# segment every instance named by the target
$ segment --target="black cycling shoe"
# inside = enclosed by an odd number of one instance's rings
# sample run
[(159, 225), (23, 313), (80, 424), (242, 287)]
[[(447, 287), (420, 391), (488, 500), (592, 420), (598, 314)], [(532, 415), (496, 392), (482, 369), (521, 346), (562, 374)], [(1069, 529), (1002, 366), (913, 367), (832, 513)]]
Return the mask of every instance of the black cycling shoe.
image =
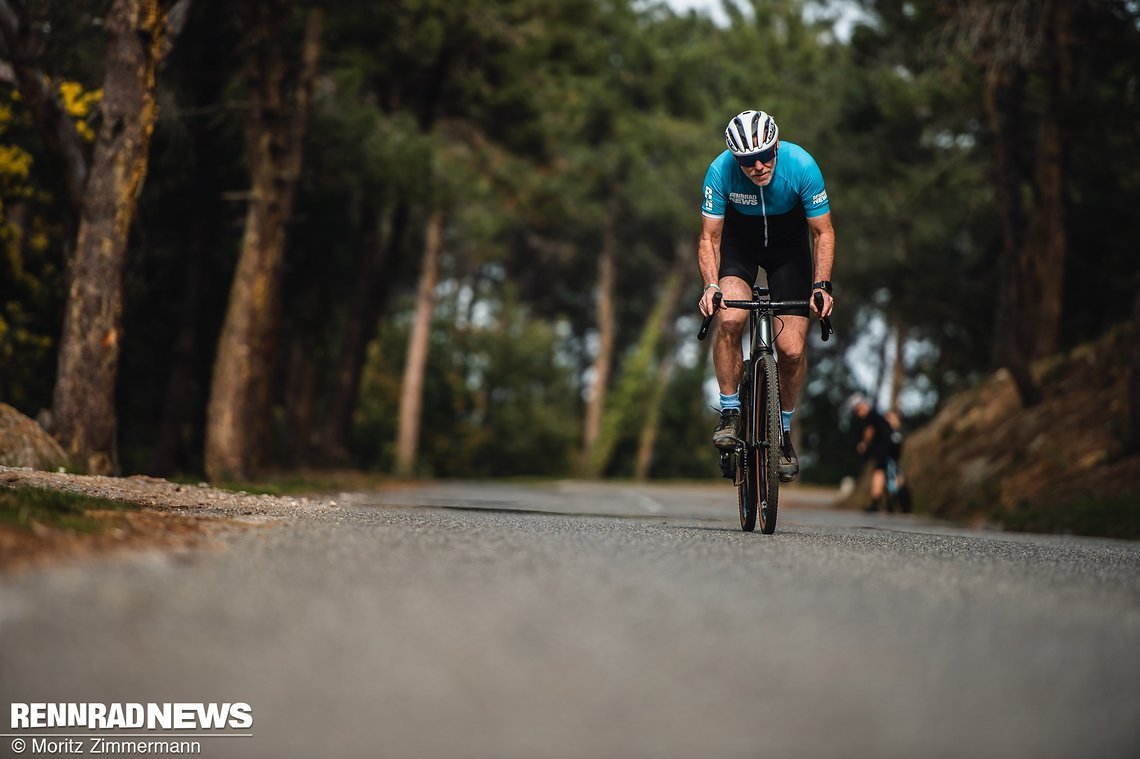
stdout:
[(731, 450), (736, 446), (740, 425), (740, 410), (736, 408), (722, 409), (720, 422), (714, 431), (713, 444), (723, 450)]
[(784, 431), (780, 454), (778, 468), (779, 478), (781, 482), (791, 482), (797, 478), (799, 471), (798, 459), (792, 443), (790, 433)]

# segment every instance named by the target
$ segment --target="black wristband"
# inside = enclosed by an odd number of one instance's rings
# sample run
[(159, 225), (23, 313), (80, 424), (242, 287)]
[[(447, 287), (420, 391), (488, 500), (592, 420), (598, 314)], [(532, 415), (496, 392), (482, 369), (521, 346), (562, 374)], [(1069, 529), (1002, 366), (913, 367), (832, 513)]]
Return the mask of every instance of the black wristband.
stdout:
[(833, 283), (829, 280), (822, 280), (813, 284), (812, 287), (813, 291), (818, 289), (825, 291), (829, 295), (833, 295)]

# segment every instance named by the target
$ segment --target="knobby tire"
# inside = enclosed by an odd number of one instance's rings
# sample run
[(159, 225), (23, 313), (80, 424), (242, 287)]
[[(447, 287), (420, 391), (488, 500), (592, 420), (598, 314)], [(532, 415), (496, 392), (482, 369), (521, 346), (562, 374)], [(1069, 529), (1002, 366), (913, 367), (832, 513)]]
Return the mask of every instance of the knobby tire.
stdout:
[(736, 451), (736, 480), (738, 484), (738, 506), (741, 529), (746, 532), (754, 531), (757, 521), (759, 500), (755, 485), (754, 469), (756, 458), (748, 443), (754, 440), (752, 421), (754, 404), (752, 402), (754, 384), (749, 360), (745, 359), (743, 378), (740, 391), (741, 405), (741, 424), (740, 437), (746, 442), (745, 449)]
[(763, 442), (764, 446), (758, 445), (753, 449), (757, 466), (752, 469), (753, 489), (756, 495), (755, 500), (759, 507), (760, 528), (764, 534), (772, 534), (776, 528), (779, 500), (779, 460), (782, 435), (781, 410), (777, 366), (774, 357), (768, 354), (762, 354), (755, 372), (754, 397), (758, 399), (753, 417), (757, 425), (755, 437), (757, 443)]

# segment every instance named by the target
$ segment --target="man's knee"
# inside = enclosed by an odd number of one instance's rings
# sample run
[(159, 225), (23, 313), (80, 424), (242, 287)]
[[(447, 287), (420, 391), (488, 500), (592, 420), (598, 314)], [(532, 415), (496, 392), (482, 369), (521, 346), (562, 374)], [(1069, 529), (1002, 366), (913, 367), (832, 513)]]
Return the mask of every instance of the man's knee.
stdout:
[(802, 341), (789, 340), (778, 345), (781, 361), (786, 362), (792, 365), (798, 365), (804, 359), (804, 346)]
[(788, 316), (784, 318), (783, 330), (777, 324), (777, 348), (782, 362), (786, 362), (791, 366), (797, 366), (804, 360), (808, 321), (805, 317)]
[(747, 321), (747, 312), (739, 309), (726, 309), (719, 312), (720, 324), (718, 328), (719, 332), (724, 338), (739, 342), (743, 335), (745, 325)]

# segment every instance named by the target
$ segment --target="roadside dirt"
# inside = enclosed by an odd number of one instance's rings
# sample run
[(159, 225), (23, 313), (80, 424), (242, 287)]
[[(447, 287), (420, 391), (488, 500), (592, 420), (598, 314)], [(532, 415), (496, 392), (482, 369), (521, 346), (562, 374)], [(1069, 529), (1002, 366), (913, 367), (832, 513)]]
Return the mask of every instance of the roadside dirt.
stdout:
[(115, 477), (79, 475), (0, 466), (0, 488), (34, 487), (102, 498), (137, 505), (139, 510), (88, 511), (85, 515), (99, 523), (99, 529), (89, 533), (55, 528), (33, 522), (30, 530), (0, 525), (0, 572), (7, 572), (99, 555), (128, 551), (153, 550), (175, 551), (219, 545), (217, 538), (225, 531), (269, 526), (279, 519), (335, 507), (334, 502), (309, 498), (257, 495), (213, 488), (205, 484), (187, 485), (147, 476)]

